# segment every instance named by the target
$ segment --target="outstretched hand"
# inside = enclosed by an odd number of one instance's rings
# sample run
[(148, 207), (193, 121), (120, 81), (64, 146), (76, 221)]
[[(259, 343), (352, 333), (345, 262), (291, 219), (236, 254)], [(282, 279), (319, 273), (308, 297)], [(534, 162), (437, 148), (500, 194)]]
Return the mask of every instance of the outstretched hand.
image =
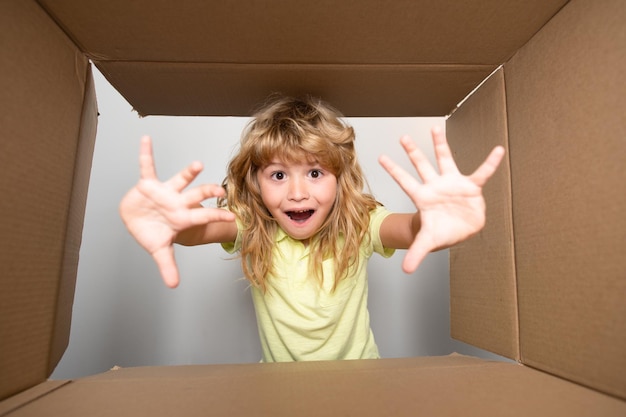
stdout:
[(386, 156), (381, 156), (379, 161), (384, 168), (395, 180), (414, 203), (420, 216), (421, 226), (403, 261), (403, 270), (408, 273), (414, 272), (429, 252), (439, 249), (449, 247), (464, 240), (478, 232), (485, 226), (485, 203), (482, 192), (482, 188), (497, 169), (505, 152), (502, 146), (495, 147), (484, 162), (470, 175), (466, 176), (460, 173), (454, 160), (444, 134), (439, 128), (433, 128), (432, 135), (439, 173), (431, 164), (414, 142), (408, 137), (401, 138), (401, 143), (421, 179), (421, 183)]
[(137, 241), (154, 259), (167, 286), (174, 288), (179, 284), (179, 272), (175, 261), (173, 244), (178, 233), (183, 230), (216, 221), (234, 221), (234, 214), (222, 209), (201, 207), (200, 203), (206, 199), (223, 196), (225, 191), (220, 185), (206, 184), (186, 190), (184, 189), (196, 178), (203, 168), (199, 162), (194, 162), (164, 183), (158, 180), (154, 163), (151, 140), (147, 135), (141, 138), (139, 163), (140, 167), (140, 180), (124, 197), (120, 204), (120, 215), (130, 233)]

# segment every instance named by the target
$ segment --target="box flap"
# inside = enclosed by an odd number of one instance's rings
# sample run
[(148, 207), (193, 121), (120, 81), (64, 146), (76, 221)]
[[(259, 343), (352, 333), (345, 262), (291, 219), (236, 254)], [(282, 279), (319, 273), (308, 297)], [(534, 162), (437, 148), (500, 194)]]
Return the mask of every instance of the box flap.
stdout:
[[(487, 222), (484, 229), (476, 236), (450, 249), (450, 298), (451, 334), (454, 338), (515, 360), (519, 360), (519, 345), (513, 237), (510, 165), (508, 151), (497, 172), (483, 189), (487, 210)], [(472, 95), (453, 114), (446, 122), (446, 133), (456, 161), (461, 171), (469, 175), (481, 164), (492, 149), (499, 144), (508, 149), (508, 134), (504, 72), (500, 68)]]
[(505, 65), (509, 126), (520, 325), (521, 356), (524, 363), (626, 399), (626, 257), (623, 252), (626, 247), (626, 116), (626, 84), (623, 79), (626, 69), (626, 8), (621, 0), (590, 1), (573, 0), (527, 45)]
[(34, 386), (2, 401), (0, 401), (0, 416), (5, 416), (44, 396), (70, 382), (67, 380), (50, 380)]
[(174, 415), (197, 416), (213, 415), (226, 416), (318, 416), (322, 415), (395, 416), (500, 416), (623, 416), (626, 411), (626, 403), (611, 397), (516, 364), (484, 361), (479, 359), (455, 355), (446, 357), (316, 362), (140, 368), (123, 369), (75, 381), (41, 399), (15, 411), (10, 417), (40, 416), (169, 416)]
[[(333, 0), (309, 1), (249, 2), (241, 3), (194, 0), (180, 2), (69, 0), (62, 1), (38, 0), (140, 114), (215, 115), (249, 115), (252, 106), (272, 92), (317, 94), (326, 97), (349, 116), (379, 115), (412, 116), (447, 115), (477, 84), (468, 85), (468, 79), (483, 78), (525, 44), (568, 0), (535, 0), (522, 2), (511, 0), (480, 0), (461, 2), (403, 0), (390, 3), (372, 0), (339, 2)], [(435, 72), (442, 66), (454, 67), (443, 81)], [(401, 107), (412, 100), (433, 105)], [(395, 70), (379, 71), (379, 66), (395, 66)], [(157, 94), (160, 89), (166, 90), (167, 94)], [(401, 104), (393, 105), (399, 96)]]
[(74, 167), (68, 211), (62, 263), (58, 292), (57, 313), (54, 318), (49, 368), (47, 375), (51, 374), (62, 357), (67, 347), (70, 335), (71, 319), (79, 256), (86, 205), (96, 134), (98, 114), (95, 86), (90, 66), (88, 65), (84, 99), (80, 122), (80, 128), (76, 145)]
[(445, 114), (492, 71), (492, 67), (484, 65), (313, 65), (282, 64), (275, 65), (198, 64), (114, 62), (99, 62), (98, 67), (108, 79), (141, 114), (162, 115), (187, 115), (244, 116), (252, 113), (259, 104), (267, 98), (268, 92), (278, 91), (295, 96), (311, 92), (323, 97), (339, 109), (348, 109), (350, 113), (362, 116), (405, 116), (422, 115), (436, 116)]
[(80, 205), (86, 191), (90, 161), (85, 151), (88, 141), (94, 142), (93, 127), (84, 132), (80, 131), (83, 102), (87, 95), (90, 105), (90, 127), (95, 124), (93, 84), (89, 83), (88, 61), (40, 7), (35, 2), (14, 0), (0, 2), (1, 47), (4, 55), (0, 79), (0, 89), (3, 93), (3, 108), (0, 116), (0, 178), (3, 194), (0, 204), (0, 217), (11, 220), (0, 222), (0, 234), (3, 238), (0, 253), (0, 304), (3, 308), (0, 329), (0, 400), (45, 381), (63, 353), (68, 338), (78, 251), (81, 237), (83, 212)]

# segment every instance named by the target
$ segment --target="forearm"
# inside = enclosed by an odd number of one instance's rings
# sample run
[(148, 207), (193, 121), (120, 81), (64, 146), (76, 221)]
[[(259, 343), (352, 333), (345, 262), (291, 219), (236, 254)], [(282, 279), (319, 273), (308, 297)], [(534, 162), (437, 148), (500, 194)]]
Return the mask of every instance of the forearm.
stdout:
[[(381, 241), (385, 247), (397, 249), (408, 249), (415, 240), (422, 227), (421, 215), (418, 211), (414, 213), (392, 213), (384, 220), (380, 230)], [(432, 249), (431, 251), (436, 251), (448, 248), (451, 245), (442, 245)]]
[(386, 217), (381, 226), (380, 231), (380, 237), (382, 242), (385, 247), (397, 249), (406, 249), (411, 245), (421, 228), (421, 219), (420, 215), (417, 211), (416, 213), (393, 213)]
[[(179, 231), (175, 237), (174, 242), (184, 246), (193, 246), (212, 243), (221, 243), (234, 242), (237, 236), (237, 226), (234, 219), (231, 221), (211, 221), (184, 229)], [(222, 213), (228, 212), (224, 209), (219, 208), (214, 210), (218, 210)], [(196, 208), (203, 208), (200, 204)]]
[(219, 221), (193, 227), (180, 231), (176, 236), (174, 242), (186, 246), (191, 246), (212, 243), (221, 243), (234, 242), (237, 235), (237, 227), (235, 221)]

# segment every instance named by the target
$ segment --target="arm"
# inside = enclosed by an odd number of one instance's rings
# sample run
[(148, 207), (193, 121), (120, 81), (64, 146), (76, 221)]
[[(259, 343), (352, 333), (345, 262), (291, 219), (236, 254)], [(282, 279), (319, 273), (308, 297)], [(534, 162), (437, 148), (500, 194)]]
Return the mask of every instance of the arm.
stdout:
[(414, 213), (391, 213), (384, 219), (379, 232), (384, 247), (396, 249), (408, 249), (418, 233), (421, 227), (421, 219), (419, 211)]
[(182, 230), (176, 235), (174, 242), (186, 246), (191, 246), (212, 243), (223, 243), (234, 242), (238, 233), (236, 224), (232, 221), (216, 221), (214, 222), (208, 223)]
[(166, 285), (173, 288), (179, 284), (179, 273), (175, 261), (173, 244), (178, 241), (187, 245), (234, 240), (237, 232), (234, 214), (222, 209), (201, 207), (200, 203), (207, 199), (224, 195), (224, 188), (214, 184), (206, 184), (186, 190), (185, 189), (203, 169), (200, 163), (193, 163), (165, 182), (158, 181), (154, 164), (150, 137), (143, 137), (141, 141), (140, 156), (140, 181), (123, 197), (119, 208), (121, 217), (129, 232), (146, 251), (152, 256), (158, 267)]
[(485, 204), (481, 189), (494, 173), (502, 159), (505, 149), (499, 146), (495, 148), (477, 170), (469, 176), (465, 176), (460, 173), (453, 158), (445, 136), (439, 129), (433, 129), (432, 134), (438, 168), (438, 173), (417, 146), (407, 137), (401, 138), (401, 143), (422, 181), (420, 182), (401, 168), (387, 157), (381, 156), (380, 163), (412, 200), (418, 211), (414, 214), (391, 214), (382, 223), (380, 233), (383, 244), (388, 247), (397, 248), (409, 248), (403, 263), (403, 270), (408, 273), (415, 271), (428, 252), (452, 246), (479, 232), (485, 225)]

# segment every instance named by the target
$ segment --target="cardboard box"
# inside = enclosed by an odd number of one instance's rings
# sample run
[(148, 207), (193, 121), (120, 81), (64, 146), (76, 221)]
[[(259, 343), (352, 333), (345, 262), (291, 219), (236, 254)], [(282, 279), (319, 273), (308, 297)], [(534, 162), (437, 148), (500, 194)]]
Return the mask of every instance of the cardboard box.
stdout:
[[(626, 7), (621, 0), (486, 0), (462, 2), (411, 0), (392, 2), (285, 1), (250, 3), (183, 1), (7, 0), (0, 3), (2, 110), (0, 114), (1, 253), (0, 272), (0, 415), (281, 415), (511, 415), (626, 416), (626, 221), (626, 142), (626, 85), (621, 78), (626, 68)], [(75, 276), (98, 115), (89, 61), (96, 66), (141, 115), (245, 115), (271, 91), (319, 94), (350, 116), (449, 116), (446, 129), (461, 169), (472, 169), (495, 143), (508, 147), (508, 159), (485, 189), (489, 223), (481, 234), (451, 250), (451, 324), (453, 337), (516, 360), (516, 364), (459, 356), (360, 361), (138, 368), (117, 370), (73, 381), (47, 381), (68, 343)]]

